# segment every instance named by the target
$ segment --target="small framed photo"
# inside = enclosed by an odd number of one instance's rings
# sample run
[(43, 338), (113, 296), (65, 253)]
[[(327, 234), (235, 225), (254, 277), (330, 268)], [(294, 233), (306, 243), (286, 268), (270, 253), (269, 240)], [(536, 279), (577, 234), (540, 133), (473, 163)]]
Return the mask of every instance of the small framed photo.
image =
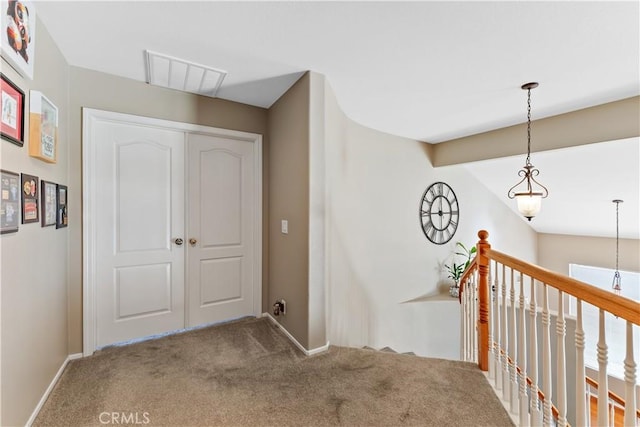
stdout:
[(57, 213), (56, 228), (60, 228), (67, 227), (68, 223), (67, 207), (68, 201), (68, 189), (66, 185), (57, 184)]
[(57, 184), (43, 180), (41, 182), (41, 196), (42, 212), (41, 225), (44, 227), (56, 225), (57, 211)]
[(20, 179), (19, 174), (1, 169), (0, 174), (0, 234), (17, 232), (19, 227), (20, 207)]
[(8, 79), (5, 75), (0, 73), (0, 95), (1, 99), (0, 120), (0, 133), (1, 137), (19, 146), (23, 146), (24, 142), (24, 119), (25, 97), (24, 92), (16, 85)]
[(29, 155), (49, 163), (56, 163), (57, 159), (58, 127), (58, 108), (46, 97), (41, 92), (32, 90), (30, 93), (29, 138)]
[(0, 25), (3, 36), (3, 42), (1, 46), (2, 57), (22, 76), (29, 79), (33, 79), (36, 35), (36, 25), (35, 2), (28, 0), (0, 0)]
[(39, 208), (38, 204), (39, 200), (39, 193), (38, 191), (39, 181), (38, 177), (22, 173), (21, 177), (22, 181), (21, 185), (22, 199), (22, 223), (25, 224), (39, 221)]

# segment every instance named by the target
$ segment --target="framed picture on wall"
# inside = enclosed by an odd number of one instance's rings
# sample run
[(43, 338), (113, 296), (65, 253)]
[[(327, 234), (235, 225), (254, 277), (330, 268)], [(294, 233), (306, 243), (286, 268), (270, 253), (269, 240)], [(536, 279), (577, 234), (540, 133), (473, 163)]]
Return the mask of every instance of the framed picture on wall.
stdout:
[(1, 169), (0, 174), (0, 234), (13, 232), (17, 232), (19, 227), (20, 207), (20, 179), (19, 174)]
[(42, 227), (52, 226), (56, 224), (57, 212), (57, 184), (47, 181), (41, 180), (41, 193), (42, 215), (41, 223)]
[(32, 90), (30, 93), (30, 104), (29, 127), (30, 131), (29, 148), (29, 155), (49, 163), (56, 163), (57, 155), (58, 111), (57, 107), (46, 97), (41, 92)]
[(0, 100), (1, 104), (0, 113), (0, 133), (1, 137), (19, 146), (23, 146), (24, 142), (24, 119), (25, 97), (24, 92), (16, 85), (8, 79), (5, 75), (0, 73)]
[(0, 21), (1, 33), (3, 38), (1, 46), (1, 55), (19, 74), (28, 79), (33, 79), (36, 35), (36, 27), (35, 4), (33, 1), (23, 0), (0, 0)]
[(38, 192), (39, 181), (38, 177), (22, 173), (21, 177), (22, 179), (21, 187), (22, 199), (22, 223), (25, 224), (39, 221), (39, 190)]
[(67, 207), (68, 199), (68, 189), (66, 185), (57, 184), (57, 215), (56, 228), (60, 228), (67, 227), (68, 223)]

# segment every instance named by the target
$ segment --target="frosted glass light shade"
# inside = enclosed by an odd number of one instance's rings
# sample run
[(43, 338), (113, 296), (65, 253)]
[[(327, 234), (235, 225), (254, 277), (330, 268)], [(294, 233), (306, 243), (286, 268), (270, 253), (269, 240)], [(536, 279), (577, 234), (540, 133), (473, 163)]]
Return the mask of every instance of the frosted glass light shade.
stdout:
[(530, 221), (535, 215), (539, 213), (541, 207), (542, 193), (523, 193), (521, 194), (516, 194), (515, 199), (516, 197), (519, 212)]

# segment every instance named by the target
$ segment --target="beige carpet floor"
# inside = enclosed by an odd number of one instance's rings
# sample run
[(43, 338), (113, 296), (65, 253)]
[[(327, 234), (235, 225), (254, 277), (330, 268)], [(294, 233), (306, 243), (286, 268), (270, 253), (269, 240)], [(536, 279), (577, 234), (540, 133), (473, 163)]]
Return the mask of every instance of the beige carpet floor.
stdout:
[(238, 321), (121, 347), (105, 348), (90, 357), (71, 361), (36, 420), (34, 426), (126, 425), (199, 426), (328, 426), (332, 425), (377, 426), (418, 425), (427, 426), (509, 426), (513, 424), (492, 390), (485, 377), (474, 364), (349, 348), (331, 347), (329, 351), (312, 357), (305, 356), (273, 325), (265, 319), (245, 319)]

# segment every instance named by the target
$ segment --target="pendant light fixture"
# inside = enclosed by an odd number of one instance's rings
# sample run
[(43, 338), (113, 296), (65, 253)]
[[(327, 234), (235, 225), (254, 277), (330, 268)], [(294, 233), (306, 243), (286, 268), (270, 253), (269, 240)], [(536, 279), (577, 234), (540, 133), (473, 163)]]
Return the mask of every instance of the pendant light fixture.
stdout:
[(621, 295), (621, 276), (618, 268), (619, 260), (619, 204), (624, 202), (622, 201), (624, 200), (616, 199), (611, 202), (616, 203), (616, 268), (614, 274), (612, 285), (612, 289), (617, 295)]
[[(530, 82), (521, 86), (521, 89), (526, 90), (528, 94), (527, 107), (527, 153), (526, 162), (523, 168), (517, 174), (523, 178), (515, 185), (508, 190), (508, 197), (511, 199), (516, 199), (519, 212), (530, 221), (540, 211), (542, 199), (548, 197), (548, 190), (533, 178), (539, 174), (539, 170), (534, 168), (530, 161), (531, 141), (531, 89), (538, 87), (538, 82)], [(519, 186), (524, 183), (521, 189), (515, 189)]]

